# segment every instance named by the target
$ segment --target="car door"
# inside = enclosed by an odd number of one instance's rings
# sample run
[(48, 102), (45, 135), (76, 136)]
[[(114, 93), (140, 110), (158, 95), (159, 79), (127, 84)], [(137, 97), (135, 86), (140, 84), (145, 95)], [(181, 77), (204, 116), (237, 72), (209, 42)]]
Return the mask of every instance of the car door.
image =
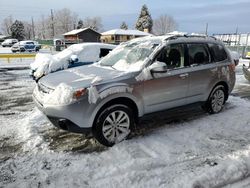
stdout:
[(211, 84), (212, 81), (217, 79), (216, 78), (217, 72), (217, 68), (213, 62), (212, 63), (211, 57), (207, 44), (203, 43), (189, 43), (191, 44), (187, 44), (188, 58), (188, 62), (190, 66), (187, 70), (189, 75), (189, 86), (187, 96), (187, 103), (192, 103), (206, 100), (205, 97), (209, 94), (210, 90), (208, 89)]
[(157, 72), (152, 71), (151, 73), (154, 79), (144, 81), (143, 85), (144, 87), (143, 99), (144, 105), (144, 112), (149, 113), (183, 105), (187, 104), (186, 103), (186, 97), (188, 86), (188, 75), (185, 69), (185, 55), (184, 44), (172, 44), (167, 46), (163, 49), (161, 51), (156, 57), (154, 61), (158, 61), (166, 63), (166, 68), (162, 71)]

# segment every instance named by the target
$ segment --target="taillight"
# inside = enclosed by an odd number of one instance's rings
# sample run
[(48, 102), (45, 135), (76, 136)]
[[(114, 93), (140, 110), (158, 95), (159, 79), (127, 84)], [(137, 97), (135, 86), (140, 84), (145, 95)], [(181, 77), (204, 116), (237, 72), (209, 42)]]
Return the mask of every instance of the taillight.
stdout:
[(232, 63), (228, 66), (230, 71), (235, 71), (235, 65), (236, 64)]

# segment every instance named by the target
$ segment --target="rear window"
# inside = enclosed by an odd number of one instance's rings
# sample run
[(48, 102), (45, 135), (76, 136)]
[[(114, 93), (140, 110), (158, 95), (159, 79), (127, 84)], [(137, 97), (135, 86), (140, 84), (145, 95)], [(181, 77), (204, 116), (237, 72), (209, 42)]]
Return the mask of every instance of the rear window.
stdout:
[(213, 61), (218, 62), (218, 61), (222, 61), (227, 59), (227, 53), (225, 51), (224, 47), (222, 45), (214, 44), (208, 44), (211, 51), (211, 53), (213, 57)]
[(204, 44), (190, 44), (186, 45), (188, 46), (188, 53), (189, 65), (197, 65), (202, 64), (209, 63), (209, 54), (207, 48)]

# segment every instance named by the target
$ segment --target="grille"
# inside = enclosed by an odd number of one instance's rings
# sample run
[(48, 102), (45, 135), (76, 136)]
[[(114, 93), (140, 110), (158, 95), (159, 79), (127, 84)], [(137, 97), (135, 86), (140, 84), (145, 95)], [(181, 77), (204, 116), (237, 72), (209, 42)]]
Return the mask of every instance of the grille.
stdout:
[(38, 90), (43, 93), (47, 94), (51, 93), (54, 89), (48, 87), (40, 83), (38, 85)]

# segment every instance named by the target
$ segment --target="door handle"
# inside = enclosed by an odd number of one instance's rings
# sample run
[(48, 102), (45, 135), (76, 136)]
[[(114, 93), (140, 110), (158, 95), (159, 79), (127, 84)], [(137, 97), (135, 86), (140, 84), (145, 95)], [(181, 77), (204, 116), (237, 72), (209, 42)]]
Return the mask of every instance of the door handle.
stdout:
[(183, 73), (185, 74), (181, 74), (178, 76), (182, 79), (184, 79), (188, 77), (190, 75), (187, 73)]

